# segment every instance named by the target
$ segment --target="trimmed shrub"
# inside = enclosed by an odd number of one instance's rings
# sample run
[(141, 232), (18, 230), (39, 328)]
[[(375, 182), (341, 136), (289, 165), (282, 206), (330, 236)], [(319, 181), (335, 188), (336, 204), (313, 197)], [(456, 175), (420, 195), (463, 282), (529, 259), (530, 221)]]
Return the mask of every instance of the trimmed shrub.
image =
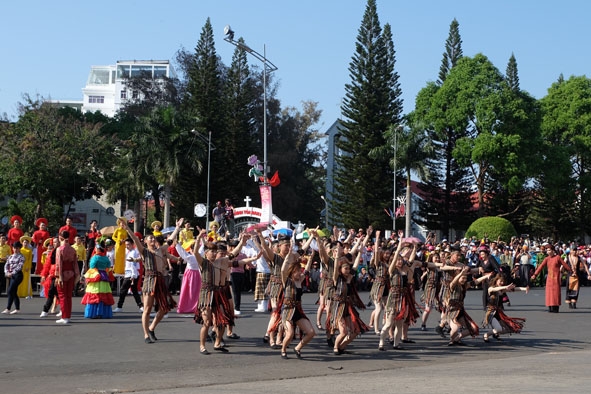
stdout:
[(478, 219), (471, 224), (466, 232), (466, 238), (476, 237), (478, 239), (487, 238), (492, 241), (496, 241), (498, 237), (505, 242), (509, 242), (512, 237), (518, 235), (512, 223), (505, 219), (500, 217), (484, 217)]

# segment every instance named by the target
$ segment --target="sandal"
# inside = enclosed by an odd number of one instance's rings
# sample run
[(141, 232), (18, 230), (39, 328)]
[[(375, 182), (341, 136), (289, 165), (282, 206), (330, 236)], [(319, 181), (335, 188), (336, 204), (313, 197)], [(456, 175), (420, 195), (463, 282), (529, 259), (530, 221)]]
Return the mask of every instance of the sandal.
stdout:
[(383, 346), (379, 346), (378, 349), (380, 351), (386, 351), (385, 347)]
[(298, 359), (302, 359), (301, 352), (302, 351), (295, 348), (293, 349), (295, 354), (296, 354), (296, 356)]
[(265, 334), (263, 338), (263, 343), (269, 343), (270, 337), (268, 334)]
[(284, 359), (288, 359), (287, 353), (285, 352), (281, 352), (281, 358)]
[(217, 351), (224, 353), (228, 353), (229, 352), (228, 349), (225, 348), (221, 346), (219, 347), (215, 347), (213, 348), (216, 352)]
[(203, 348), (201, 348), (200, 351), (200, 353), (204, 355), (208, 355), (210, 354), (207, 349)]
[(321, 324), (317, 323), (317, 329), (320, 330), (324, 330)]
[(485, 333), (483, 337), (484, 341), (484, 342), (488, 343), (490, 342), (489, 338), (488, 333)]
[(235, 333), (233, 333), (229, 336), (227, 337), (230, 339), (240, 339), (240, 336)]
[(500, 339), (500, 334), (496, 333), (497, 334), (493, 334), (493, 338), (494, 338), (498, 341), (502, 341), (501, 337)]

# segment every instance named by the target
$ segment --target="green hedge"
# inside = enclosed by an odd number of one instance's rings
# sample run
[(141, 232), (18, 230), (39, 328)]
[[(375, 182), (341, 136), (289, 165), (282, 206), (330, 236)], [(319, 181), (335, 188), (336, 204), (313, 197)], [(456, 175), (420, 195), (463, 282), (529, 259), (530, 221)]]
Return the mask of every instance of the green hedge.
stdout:
[(498, 237), (505, 242), (509, 242), (512, 237), (517, 235), (517, 232), (511, 222), (503, 218), (497, 217), (484, 217), (478, 219), (471, 224), (466, 233), (467, 238), (475, 237), (478, 239), (482, 239), (486, 237), (490, 240), (497, 240)]

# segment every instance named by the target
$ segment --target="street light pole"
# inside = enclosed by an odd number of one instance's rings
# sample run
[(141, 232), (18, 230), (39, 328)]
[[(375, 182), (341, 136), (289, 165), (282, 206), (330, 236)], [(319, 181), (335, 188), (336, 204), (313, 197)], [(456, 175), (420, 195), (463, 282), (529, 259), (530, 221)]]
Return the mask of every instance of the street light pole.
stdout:
[(263, 179), (265, 184), (268, 184), (267, 171), (268, 171), (267, 150), (267, 94), (266, 96), (267, 73), (275, 71), (278, 69), (275, 65), (266, 58), (266, 46), (263, 47), (263, 56), (245, 44), (234, 40), (234, 32), (229, 25), (225, 25), (224, 32), (225, 36), (224, 40), (241, 49), (242, 49), (263, 63), (263, 97), (264, 101), (263, 103), (264, 107), (263, 128), (263, 150), (264, 148), (263, 156)]
[(399, 126), (394, 129), (394, 151), (393, 174), (393, 199), (392, 222), (392, 226), (393, 232), (395, 235), (396, 231), (396, 182), (397, 160), (397, 133)]
[(206, 194), (207, 192), (206, 201), (206, 229), (209, 230), (209, 225), (210, 211), (209, 213), (210, 205), (210, 173), (211, 165), (210, 167), (211, 159), (211, 151), (216, 150), (215, 146), (211, 142), (212, 131), (208, 131), (208, 137), (207, 139), (196, 131), (194, 128), (190, 131), (201, 140), (208, 144), (207, 181), (207, 185)]
[(324, 195), (321, 195), (321, 199), (324, 201), (325, 205), (325, 227), (328, 228), (329, 228), (329, 214), (328, 201), (326, 200)]

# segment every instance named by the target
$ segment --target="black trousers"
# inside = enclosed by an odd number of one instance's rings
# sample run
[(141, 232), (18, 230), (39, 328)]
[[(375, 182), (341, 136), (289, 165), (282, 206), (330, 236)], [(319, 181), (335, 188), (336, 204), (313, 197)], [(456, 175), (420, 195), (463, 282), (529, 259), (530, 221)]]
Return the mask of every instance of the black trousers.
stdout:
[(43, 307), (43, 311), (48, 313), (53, 303), (54, 297), (58, 296), (58, 293), (57, 288), (53, 282), (50, 286), (48, 294), (46, 294), (46, 301)]
[(234, 308), (238, 311), (240, 311), (241, 301), (241, 294), (243, 287), (245, 279), (245, 274), (238, 272), (232, 272), (231, 275), (231, 284), (234, 303)]
[(170, 276), (170, 280), (168, 288), (169, 292), (173, 294), (179, 291), (181, 286), (181, 281), (179, 276), (180, 272), (180, 267), (178, 263), (172, 263), (172, 270), (169, 275)]
[(131, 278), (124, 278), (120, 291), (119, 299), (117, 305), (118, 308), (122, 308), (129, 289), (131, 289), (134, 298), (138, 307), (142, 307), (143, 305), (142, 300), (139, 294), (138, 289), (138, 280)]

